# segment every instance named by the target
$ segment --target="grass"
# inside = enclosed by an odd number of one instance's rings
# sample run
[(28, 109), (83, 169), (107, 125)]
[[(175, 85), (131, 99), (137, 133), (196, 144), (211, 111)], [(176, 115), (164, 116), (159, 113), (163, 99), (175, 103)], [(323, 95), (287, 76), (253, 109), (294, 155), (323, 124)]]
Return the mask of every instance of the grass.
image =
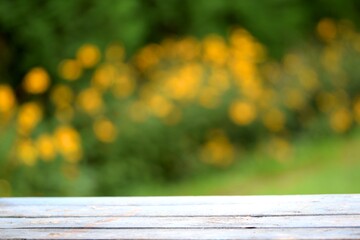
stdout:
[(155, 185), (151, 185), (134, 188), (130, 195), (234, 195), (307, 194), (355, 193), (360, 193), (360, 131), (355, 131), (345, 136), (335, 136), (312, 139), (307, 138), (294, 142), (292, 155), (283, 162), (279, 162), (260, 151), (251, 152), (235, 165), (228, 169), (209, 173), (190, 180), (175, 184)]

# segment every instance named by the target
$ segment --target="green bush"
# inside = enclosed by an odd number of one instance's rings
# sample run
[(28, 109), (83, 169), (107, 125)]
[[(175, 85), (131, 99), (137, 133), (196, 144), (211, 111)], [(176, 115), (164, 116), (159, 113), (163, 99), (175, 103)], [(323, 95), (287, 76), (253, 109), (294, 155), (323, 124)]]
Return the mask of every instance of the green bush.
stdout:
[(124, 57), (124, 47), (118, 44), (109, 45), (103, 53), (94, 44), (84, 44), (71, 59), (62, 60), (58, 65), (59, 73), (57, 83), (50, 85), (51, 75), (43, 67), (36, 67), (29, 70), (21, 84), (22, 91), (29, 101), (22, 103), (18, 101), (12, 88), (7, 84), (0, 84), (0, 110), (1, 114), (0, 183), (1, 195), (117, 195), (126, 194), (132, 186), (144, 183), (176, 181), (193, 176), (209, 169), (227, 168), (241, 159), (250, 148), (262, 148), (272, 157), (280, 161), (286, 160), (291, 154), (291, 140), (301, 135), (324, 134), (345, 134), (360, 122), (359, 70), (355, 67), (360, 60), (359, 33), (355, 31), (350, 22), (344, 21), (337, 23), (330, 19), (324, 19), (316, 26), (320, 40), (286, 53), (281, 61), (274, 61), (266, 55), (266, 49), (245, 29), (236, 29), (226, 38), (212, 34), (201, 40), (191, 37), (165, 39), (158, 44), (148, 44), (132, 57)]
[[(347, 18), (359, 24), (358, 10), (360, 6), (358, 1), (317, 0), (310, 2), (303, 0), (268, 0), (259, 2), (251, 1), (244, 1), (200, 0), (195, 3), (190, 0), (109, 0), (105, 1), (87, 0), (75, 0), (68, 2), (53, 0), (44, 1), (40, 0), (13, 0), (0, 2), (0, 77), (2, 82), (10, 83), (14, 88), (18, 88), (26, 71), (35, 66), (42, 66), (49, 70), (51, 76), (55, 76), (57, 71), (56, 67), (59, 61), (70, 57), (83, 43), (88, 42), (98, 45), (102, 49), (111, 42), (122, 42), (131, 57), (142, 45), (152, 42), (158, 42), (169, 36), (177, 37), (187, 35), (195, 36), (201, 38), (211, 33), (217, 33), (225, 37), (234, 26), (241, 26), (249, 30), (268, 47), (271, 56), (281, 57), (286, 49), (309, 37), (316, 22), (323, 17), (331, 17), (336, 19)], [(20, 90), (17, 95), (21, 101), (27, 101)]]

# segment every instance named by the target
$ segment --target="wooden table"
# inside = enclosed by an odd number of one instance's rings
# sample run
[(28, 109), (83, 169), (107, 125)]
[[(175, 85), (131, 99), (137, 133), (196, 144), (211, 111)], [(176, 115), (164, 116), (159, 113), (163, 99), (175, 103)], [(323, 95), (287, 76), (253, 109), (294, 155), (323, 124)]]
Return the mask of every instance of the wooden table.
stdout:
[(0, 198), (0, 239), (360, 239), (360, 193), (350, 195), (250, 196), (180, 197), (118, 197), (96, 198)]

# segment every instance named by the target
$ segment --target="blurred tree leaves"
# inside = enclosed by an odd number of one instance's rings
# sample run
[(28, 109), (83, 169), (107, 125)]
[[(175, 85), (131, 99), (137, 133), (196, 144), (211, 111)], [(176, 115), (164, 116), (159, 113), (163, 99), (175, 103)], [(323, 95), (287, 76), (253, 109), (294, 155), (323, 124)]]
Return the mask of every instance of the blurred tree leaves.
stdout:
[[(124, 60), (122, 45), (110, 45), (104, 52), (95, 45), (85, 43), (67, 57), (68, 47), (52, 41), (49, 46), (58, 44), (60, 50), (53, 53), (66, 56), (61, 62), (59, 82), (50, 87), (47, 69), (40, 67), (31, 68), (21, 86), (12, 88), (7, 84), (0, 84), (0, 139), (4, 143), (0, 148), (0, 195), (113, 195), (126, 194), (133, 186), (154, 182), (174, 182), (197, 176), (208, 170), (226, 168), (239, 161), (245, 160), (249, 150), (256, 149), (262, 151), (278, 161), (285, 163), (293, 155), (292, 140), (305, 136), (326, 136), (333, 133), (346, 136), (360, 122), (359, 69), (360, 55), (359, 34), (348, 21), (335, 21), (329, 18), (325, 18), (317, 23), (318, 43), (310, 41), (291, 50), (287, 50), (280, 62), (265, 56), (266, 46), (261, 45), (252, 34), (240, 27), (223, 36), (210, 34), (201, 39), (192, 36), (176, 39), (169, 37), (157, 40), (160, 44), (147, 44), (136, 54), (127, 54), (132, 57)], [(191, 35), (201, 35), (208, 31), (229, 31), (225, 20), (203, 31), (199, 30)], [(145, 29), (146, 24), (139, 20), (139, 25), (132, 30), (135, 37), (143, 27), (142, 34), (161, 32), (157, 27)], [(170, 33), (164, 19), (173, 19), (174, 15), (164, 13), (153, 26), (162, 23), (164, 27), (162, 34)], [(177, 23), (172, 34), (195, 30), (189, 25)], [(23, 103), (13, 95), (19, 88), (30, 101)], [(48, 29), (46, 21), (34, 21), (34, 29)], [(287, 48), (289, 43), (280, 38), (273, 38), (284, 42), (282, 47)], [(38, 51), (44, 50), (34, 42), (35, 49), (29, 50)], [(70, 42), (71, 36), (66, 34), (62, 39)], [(154, 2), (148, 2), (149, 8), (158, 6)], [(73, 29), (73, 34), (79, 38), (83, 36)], [(91, 38), (101, 46), (107, 43)], [(35, 39), (37, 35), (25, 29)], [(147, 38), (139, 38), (139, 45)], [(278, 33), (287, 34), (278, 27)], [(223, 8), (211, 7), (213, 11)], [(265, 18), (269, 16), (263, 8)], [(83, 26), (90, 24), (84, 20)], [(197, 22), (187, 19), (188, 23)], [(290, 18), (285, 10), (284, 15)]]
[(0, 1), (0, 40), (4, 49), (11, 53), (6, 56), (2, 56), (9, 59), (1, 61), (8, 64), (2, 65), (2, 78), (9, 82), (17, 85), (25, 71), (35, 65), (40, 65), (48, 68), (55, 72), (55, 66), (60, 60), (71, 56), (79, 46), (85, 42), (91, 42), (96, 44), (102, 46), (112, 41), (120, 40), (125, 43), (128, 48), (133, 49), (141, 44), (144, 37), (145, 22), (139, 18), (138, 13), (140, 10), (140, 2), (134, 1), (87, 1), (82, 0), (72, 1), (46, 1), (38, 0), (28, 1), (19, 0), (15, 1)]
[(254, 1), (246, 0), (242, 1), (228, 0), (199, 0), (195, 2), (190, 0), (109, 0), (105, 1), (87, 0), (60, 1), (56, 0), (11, 0), (0, 1), (0, 71), (1, 81), (9, 82), (16, 88), (29, 68), (40, 65), (50, 70), (51, 75), (56, 75), (56, 67), (60, 60), (71, 57), (77, 48), (82, 44), (86, 42), (94, 43), (102, 48), (110, 42), (117, 41), (124, 43), (130, 57), (140, 47), (147, 43), (160, 40), (167, 36), (177, 36), (190, 35), (201, 37), (211, 33), (219, 33), (225, 35), (233, 26), (240, 26), (246, 28), (268, 47), (271, 56), (280, 57), (286, 48), (305, 38), (313, 32), (314, 25), (323, 17), (342, 18), (348, 18), (356, 23), (360, 22), (357, 11), (360, 7), (360, 2), (353, 0), (342, 1), (334, 0), (316, 0), (311, 2), (303, 0), (270, 0)]

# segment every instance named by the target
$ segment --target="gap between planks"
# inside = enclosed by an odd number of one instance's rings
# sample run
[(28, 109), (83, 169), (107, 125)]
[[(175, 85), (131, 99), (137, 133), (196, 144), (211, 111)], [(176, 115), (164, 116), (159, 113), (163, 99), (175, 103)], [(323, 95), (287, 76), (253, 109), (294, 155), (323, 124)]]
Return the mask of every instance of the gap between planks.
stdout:
[(294, 228), (292, 229), (138, 229), (134, 230), (130, 229), (67, 229), (60, 230), (48, 229), (18, 229), (15, 231), (11, 229), (5, 229), (0, 232), (0, 239), (120, 239), (187, 239), (229, 239), (235, 239), (360, 239), (360, 228), (307, 228), (303, 229)]
[(38, 218), (34, 219), (30, 218), (4, 218), (0, 219), (0, 229), (13, 228), (151, 228), (155, 227), (162, 228), (237, 228), (246, 228), (250, 227), (263, 228), (310, 228), (317, 227), (321, 228), (340, 227), (360, 227), (360, 216), (342, 215), (330, 215), (328, 216), (304, 216), (270, 217), (264, 217), (260, 218), (256, 217), (188, 217), (181, 218), (173, 217), (155, 217), (151, 218), (135, 217), (117, 217), (109, 218), (103, 217), (91, 218)]
[(187, 216), (247, 216), (245, 215), (270, 216), (297, 215), (360, 215), (360, 203), (356, 202), (336, 202), (332, 203), (320, 202), (305, 202), (303, 203), (294, 203), (280, 204), (270, 203), (255, 204), (251, 203), (245, 204), (236, 204), (228, 205), (224, 204), (204, 205), (164, 206), (76, 206), (0, 206), (0, 217), (54, 217), (58, 216), (69, 217), (73, 216), (84, 217), (98, 216), (101, 217), (118, 217), (135, 216), (142, 217), (171, 216), (176, 216), (180, 217)]

